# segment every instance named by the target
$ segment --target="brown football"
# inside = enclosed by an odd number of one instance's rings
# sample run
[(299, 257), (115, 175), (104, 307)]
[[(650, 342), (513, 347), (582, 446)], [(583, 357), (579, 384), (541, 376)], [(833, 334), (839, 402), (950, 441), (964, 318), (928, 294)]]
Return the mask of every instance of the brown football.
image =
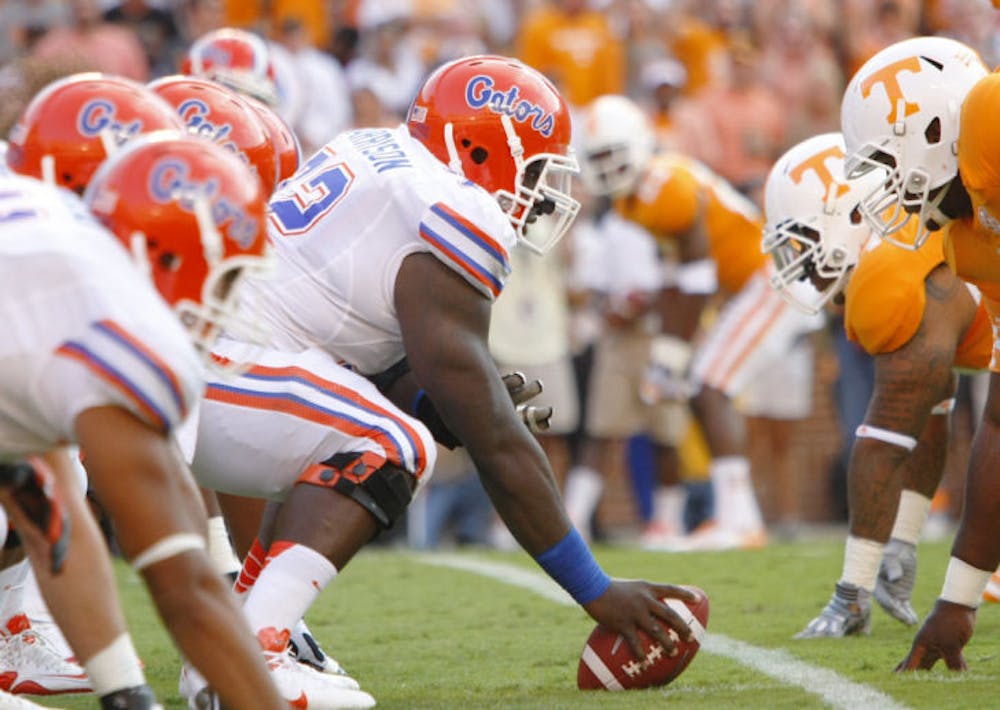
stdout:
[[(582, 652), (578, 668), (577, 684), (580, 689), (623, 690), (665, 685), (671, 682), (686, 669), (696, 654), (704, 637), (709, 615), (709, 600), (704, 591), (688, 584), (686, 588), (698, 594), (696, 602), (686, 603), (677, 599), (664, 599), (684, 620), (693, 631), (696, 641), (689, 643), (681, 639), (676, 640), (677, 655), (670, 657), (665, 653), (662, 646), (640, 630), (640, 639), (646, 652), (645, 659), (636, 660), (621, 635), (599, 624), (593, 629)], [(661, 621), (663, 626), (671, 636), (676, 638), (676, 633)]]

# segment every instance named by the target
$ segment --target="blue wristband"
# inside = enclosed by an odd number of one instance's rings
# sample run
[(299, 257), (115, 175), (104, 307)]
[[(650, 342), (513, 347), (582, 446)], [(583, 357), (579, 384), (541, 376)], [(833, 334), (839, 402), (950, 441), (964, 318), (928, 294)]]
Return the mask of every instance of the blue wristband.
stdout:
[(564, 538), (546, 551), (535, 557), (537, 563), (561, 586), (565, 589), (578, 604), (585, 605), (603, 594), (611, 583), (611, 579), (601, 568), (576, 528), (571, 528)]

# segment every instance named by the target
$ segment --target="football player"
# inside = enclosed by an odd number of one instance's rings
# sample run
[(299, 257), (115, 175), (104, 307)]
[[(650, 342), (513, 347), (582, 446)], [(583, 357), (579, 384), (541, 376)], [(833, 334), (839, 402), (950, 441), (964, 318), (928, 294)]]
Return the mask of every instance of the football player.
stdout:
[(279, 171), (277, 149), (272, 139), (272, 133), (258, 113), (237, 93), (216, 82), (191, 76), (173, 75), (153, 80), (146, 86), (154, 93), (161, 97), (175, 109), (189, 132), (217, 143), (240, 157), (260, 179), (266, 195), (270, 195), (276, 184)]
[[(320, 150), (271, 198), (269, 226), (277, 263), (273, 281), (253, 279), (241, 300), (271, 332), (271, 344), (282, 350), (245, 363), (245, 374), (235, 380), (212, 379), (206, 391), (193, 467), (201, 483), (243, 494), (266, 495), (282, 503), (245, 562), (241, 581), (247, 589), (244, 610), (256, 631), (280, 647), (291, 626), (364, 544), (397, 521), (434, 464), (434, 441), (465, 445), (499, 513), (522, 546), (593, 618), (620, 632), (636, 656), (641, 658), (640, 629), (668, 649), (674, 647), (663, 621), (684, 638), (691, 632), (661, 599), (693, 597), (678, 586), (608, 578), (564, 513), (548, 462), (514, 405), (486, 347), (491, 305), (504, 286), (514, 247), (544, 252), (564, 234), (579, 207), (567, 192), (576, 165), (569, 148), (570, 128), (567, 107), (552, 85), (533, 69), (505, 56), (472, 56), (443, 65), (426, 80), (411, 107), (406, 124), (395, 129), (364, 129), (343, 133)], [(237, 362), (248, 360), (240, 341), (220, 341), (217, 355)]]
[[(789, 306), (769, 287), (766, 260), (758, 248), (763, 219), (754, 204), (701, 164), (677, 153), (655, 154), (650, 123), (643, 110), (622, 95), (603, 96), (588, 107), (583, 142), (585, 175), (593, 192), (614, 198), (618, 213), (648, 229), (680, 262), (660, 294), (661, 333), (650, 344), (645, 395), (649, 401), (689, 398), (712, 455), (709, 471), (715, 503), (715, 520), (692, 534), (675, 549), (718, 549), (762, 546), (767, 537), (753, 489), (742, 421), (731, 400), (744, 390), (758, 372), (782, 360), (799, 337), (822, 326), (821, 314), (804, 315)], [(696, 350), (691, 346), (706, 305), (719, 292), (728, 299), (713, 328), (704, 334)]]
[[(153, 598), (180, 650), (208, 676), (234, 707), (284, 707), (257, 647), (204, 552), (205, 517), (188, 471), (179, 457), (172, 433), (199, 398), (203, 363), (191, 340), (203, 354), (212, 334), (222, 327), (234, 292), (229, 288), (245, 271), (260, 267), (265, 253), (263, 196), (244, 166), (220, 148), (172, 133), (132, 141), (88, 178), (87, 206), (127, 245), (132, 257), (71, 195), (20, 175), (4, 178), (0, 249), (5, 267), (0, 304), (9, 333), (0, 352), (0, 449), (5, 460), (17, 460), (73, 442), (85, 449), (90, 482), (113, 519), (123, 554), (147, 582)], [(106, 707), (152, 708), (155, 704), (118, 608), (113, 577), (103, 541), (72, 477), (53, 467), (70, 520), (70, 549), (58, 575), (47, 566), (48, 549), (16, 506), (6, 506), (23, 538), (51, 608)], [(60, 175), (59, 158), (44, 152), (56, 174)], [(101, 110), (114, 111), (117, 105), (109, 100)]]
[(72, 75), (50, 83), (33, 97), (10, 132), (5, 164), (17, 174), (30, 176), (81, 194), (99, 165), (119, 147), (135, 136), (154, 131), (183, 129), (183, 125), (169, 105), (146, 89), (142, 84), (120, 77), (96, 73), (85, 73)]
[[(7, 544), (9, 524), (6, 514), (0, 505), (0, 546), (9, 551), (0, 556), (0, 589), (5, 590), (0, 600), (0, 667), (17, 675), (8, 675), (9, 682), (0, 684), (0, 688), (14, 693), (43, 691), (47, 694), (54, 694), (91, 691), (90, 682), (55, 622), (42, 596), (30, 562), (24, 554), (23, 547), (13, 539)], [(11, 174), (6, 162), (7, 142), (0, 140), (0, 176)], [(67, 453), (59, 451), (47, 455), (49, 465), (60, 465)], [(79, 489), (86, 489), (85, 474)], [(65, 536), (66, 531), (53, 531)], [(78, 473), (83, 467), (76, 466)]]
[(256, 34), (236, 28), (219, 28), (206, 33), (193, 42), (182, 64), (181, 70), (185, 74), (215, 81), (237, 92), (251, 96), (271, 107), (278, 105), (278, 95), (275, 70), (270, 58), (267, 43)]
[[(1000, 226), (996, 198), (1000, 182), (994, 169), (1000, 150), (992, 121), (1000, 102), (1000, 76), (990, 73), (974, 50), (954, 40), (936, 37), (918, 37), (891, 45), (870, 58), (851, 79), (842, 102), (841, 122), (848, 154), (846, 166), (848, 178), (873, 170), (888, 170), (888, 178), (863, 201), (863, 210), (874, 231), (904, 248), (922, 250), (933, 245), (930, 237), (944, 226), (943, 251), (949, 266), (959, 277), (980, 287), (994, 336), (989, 393), (971, 452), (963, 511), (941, 594), (898, 670), (927, 669), (943, 658), (949, 669), (967, 668), (962, 650), (972, 635), (976, 612), (985, 587), (1000, 561), (1000, 501), (996, 463), (1000, 444), (1000, 362), (997, 339), (1000, 328), (1000, 267), (996, 247)], [(888, 438), (906, 434), (887, 427)], [(914, 222), (911, 235), (904, 232), (904, 226)]]
[[(875, 359), (875, 388), (863, 424), (858, 428), (848, 471), (850, 523), (842, 573), (831, 601), (795, 638), (836, 637), (868, 633), (872, 595), (891, 616), (910, 626), (919, 620), (910, 600), (917, 568), (916, 546), (944, 469), (955, 383), (952, 369), (981, 370), (988, 365), (992, 343), (988, 317), (976, 289), (961, 282), (946, 265), (940, 232), (933, 233), (920, 251), (902, 250), (874, 235), (861, 214), (860, 201), (885, 180), (886, 170), (873, 170), (850, 182), (843, 176), (844, 143), (840, 133), (829, 133), (810, 138), (787, 151), (774, 165), (765, 188), (766, 223), (762, 245), (776, 265), (772, 283), (795, 307), (811, 311), (833, 300), (844, 303), (847, 335)], [(803, 280), (811, 282), (816, 292), (798, 289)]]
[[(49, 84), (30, 101), (11, 132), (11, 145), (4, 144), (4, 173), (12, 169), (81, 194), (97, 166), (122, 143), (144, 132), (182, 127), (169, 107), (132, 80), (94, 73), (72, 75)], [(26, 560), (1, 571), (0, 578), (5, 588), (3, 622), (6, 629), (0, 649), (4, 670), (15, 674), (6, 686), (14, 692), (81, 692), (90, 689), (90, 683), (38, 595), (38, 586)], [(50, 452), (45, 456), (48, 465), (74, 479), (81, 496), (87, 485), (86, 477), (69, 476), (72, 471), (81, 471), (64, 453)], [(136, 658), (131, 668), (127, 657), (120, 658), (123, 679), (142, 674)], [(107, 624), (109, 631), (125, 632), (117, 622)], [(103, 589), (112, 581), (107, 577), (94, 586)], [(100, 577), (103, 568), (96, 567), (95, 576)], [(72, 115), (76, 121), (65, 120)]]

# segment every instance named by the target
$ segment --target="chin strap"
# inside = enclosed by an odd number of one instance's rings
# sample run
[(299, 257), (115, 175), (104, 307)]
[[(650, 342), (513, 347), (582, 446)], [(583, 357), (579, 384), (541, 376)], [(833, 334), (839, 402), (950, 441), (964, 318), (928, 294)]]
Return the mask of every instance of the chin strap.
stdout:
[(461, 160), (456, 149), (454, 139), (454, 128), (453, 123), (449, 122), (444, 125), (444, 140), (449, 159), (448, 166), (452, 171), (464, 177), (464, 172)]

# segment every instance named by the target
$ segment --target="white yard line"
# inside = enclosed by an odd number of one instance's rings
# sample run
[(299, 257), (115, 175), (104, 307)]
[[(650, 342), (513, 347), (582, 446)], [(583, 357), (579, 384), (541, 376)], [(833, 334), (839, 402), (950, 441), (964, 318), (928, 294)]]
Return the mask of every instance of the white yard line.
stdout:
[[(719, 634), (709, 632), (702, 647), (705, 652), (719, 655), (751, 668), (782, 683), (797, 687), (818, 697), (831, 707), (841, 710), (854, 710), (861, 707), (883, 710), (906, 710), (906, 706), (876, 689), (852, 681), (828, 669), (811, 665), (782, 650), (762, 648)], [(523, 588), (562, 605), (576, 605), (567, 593), (546, 576), (515, 565), (495, 562), (470, 556), (446, 554), (422, 554), (416, 556), (419, 561), (429, 565), (441, 566), (477, 574), (507, 584)]]

